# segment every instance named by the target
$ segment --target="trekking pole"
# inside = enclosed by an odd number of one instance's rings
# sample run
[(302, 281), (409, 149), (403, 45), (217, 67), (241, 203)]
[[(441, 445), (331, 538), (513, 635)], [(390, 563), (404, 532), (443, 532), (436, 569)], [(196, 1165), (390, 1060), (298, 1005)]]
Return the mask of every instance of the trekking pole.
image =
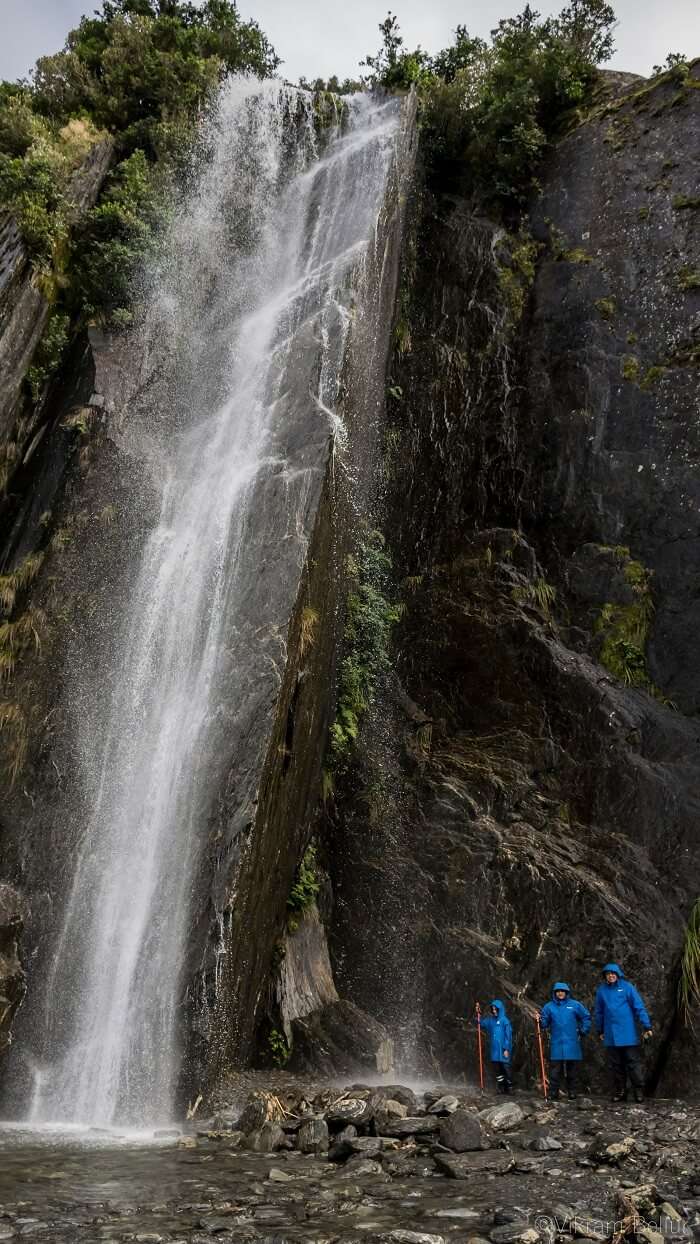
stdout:
[(483, 1050), (482, 1043), (481, 1009), (478, 1001), (476, 1005), (477, 1033), (479, 1068), (480, 1087), (483, 1094), (484, 1088)]
[(539, 1013), (535, 1018), (536, 1025), (540, 1064), (543, 1094), (545, 1101), (548, 1101), (548, 1081), (546, 1073), (544, 1053), (542, 1034)]

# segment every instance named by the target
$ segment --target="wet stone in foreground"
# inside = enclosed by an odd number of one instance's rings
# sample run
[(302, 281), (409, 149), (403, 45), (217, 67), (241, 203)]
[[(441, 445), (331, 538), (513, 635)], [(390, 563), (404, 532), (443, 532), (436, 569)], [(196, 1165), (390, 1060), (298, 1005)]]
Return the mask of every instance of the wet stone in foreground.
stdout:
[[(638, 1106), (612, 1106), (597, 1100), (584, 1112), (567, 1102), (545, 1111), (535, 1097), (517, 1094), (522, 1120), (507, 1130), (489, 1129), (483, 1110), (499, 1103), (468, 1090), (454, 1090), (442, 1113), (428, 1115), (430, 1094), (413, 1106), (416, 1130), (399, 1136), (385, 1134), (386, 1111), (380, 1091), (352, 1089), (354, 1124), (348, 1124), (340, 1090), (318, 1111), (296, 1116), (288, 1109), (283, 1126), (272, 1119), (291, 1147), (263, 1152), (253, 1146), (260, 1129), (212, 1131), (205, 1120), (187, 1136), (176, 1133), (130, 1142), (95, 1133), (79, 1137), (0, 1128), (0, 1240), (29, 1240), (39, 1244), (98, 1244), (131, 1240), (140, 1244), (286, 1244), (359, 1244), (359, 1240), (390, 1244), (573, 1244), (578, 1239), (606, 1242), (624, 1215), (633, 1212), (637, 1220), (624, 1237), (626, 1244), (689, 1244), (700, 1239), (700, 1174), (697, 1155), (700, 1107), (661, 1101)], [(611, 1160), (604, 1150), (618, 1136), (632, 1139)], [(423, 1130), (426, 1120), (441, 1122), (440, 1130)], [(478, 1143), (483, 1147), (460, 1151), (460, 1145)]]

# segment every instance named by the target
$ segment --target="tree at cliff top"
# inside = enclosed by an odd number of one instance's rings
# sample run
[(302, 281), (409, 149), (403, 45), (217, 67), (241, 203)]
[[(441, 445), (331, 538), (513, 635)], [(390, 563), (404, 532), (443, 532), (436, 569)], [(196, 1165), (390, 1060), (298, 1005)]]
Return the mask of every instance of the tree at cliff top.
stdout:
[(596, 67), (610, 58), (613, 48), (614, 11), (604, 0), (574, 0), (556, 16), (544, 19), (528, 4), (520, 15), (500, 21), (491, 34), (491, 43), (469, 35), (464, 25), (457, 28), (453, 45), (431, 59), (420, 47), (411, 52), (404, 50), (396, 17), (390, 13), (380, 28), (383, 43), (377, 55), (366, 57), (370, 83), (390, 90), (405, 89), (414, 84), (420, 92), (427, 148), (436, 162), (459, 161), (463, 173), (490, 199), (520, 203), (536, 186), (536, 169), (549, 140), (561, 130), (573, 111), (584, 106), (596, 79)]
[[(255, 21), (242, 21), (232, 0), (207, 0), (200, 6), (180, 0), (104, 0), (101, 12), (85, 18), (69, 34), (62, 52), (39, 58), (30, 83), (0, 84), (0, 207), (14, 214), (35, 266), (49, 278), (53, 293), (62, 288), (72, 313), (117, 324), (128, 318), (129, 285), (157, 223), (156, 203), (167, 172), (187, 153), (194, 123), (227, 72), (247, 72), (263, 77), (273, 74), (280, 60)], [(112, 175), (103, 200), (90, 214), (69, 248), (67, 192), (71, 176), (92, 145), (107, 132), (114, 135), (122, 162)]]
[(177, 0), (104, 0), (102, 15), (82, 19), (78, 28), (70, 32), (63, 52), (38, 60), (34, 76), (34, 105), (36, 110), (60, 122), (85, 109), (96, 123), (118, 132), (127, 148), (141, 147), (155, 157), (168, 145), (168, 127), (179, 120), (195, 116), (210, 93), (227, 72), (249, 72), (263, 77), (272, 75), (280, 62), (257, 23), (242, 21), (232, 0), (207, 0), (201, 7)]

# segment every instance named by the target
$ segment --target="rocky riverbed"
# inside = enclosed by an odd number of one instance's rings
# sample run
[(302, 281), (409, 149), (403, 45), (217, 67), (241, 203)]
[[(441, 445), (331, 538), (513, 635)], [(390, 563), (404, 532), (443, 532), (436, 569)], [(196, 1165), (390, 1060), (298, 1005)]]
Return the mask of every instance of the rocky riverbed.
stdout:
[(548, 1106), (530, 1093), (504, 1098), (441, 1087), (423, 1094), (398, 1086), (327, 1088), (305, 1094), (297, 1088), (259, 1089), (208, 1119), (146, 1138), (93, 1132), (71, 1135), (0, 1128), (0, 1241), (27, 1237), (39, 1244), (94, 1244), (108, 1240), (179, 1244), (306, 1241), (310, 1244), (361, 1241), (414, 1244), (550, 1244), (557, 1240), (649, 1244), (700, 1239), (700, 1107), (666, 1099), (621, 1106), (587, 1098)]

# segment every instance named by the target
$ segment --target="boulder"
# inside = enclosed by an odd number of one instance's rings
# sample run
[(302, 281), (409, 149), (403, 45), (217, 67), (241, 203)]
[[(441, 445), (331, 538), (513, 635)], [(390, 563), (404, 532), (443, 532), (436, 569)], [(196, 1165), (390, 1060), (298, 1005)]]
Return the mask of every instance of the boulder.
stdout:
[(419, 1108), (419, 1102), (413, 1090), (405, 1086), (399, 1085), (391, 1085), (389, 1086), (381, 1086), (376, 1090), (378, 1094), (387, 1100), (391, 1099), (404, 1105), (411, 1116), (415, 1116), (418, 1112)]
[(595, 1137), (588, 1149), (589, 1156), (599, 1163), (617, 1165), (635, 1149), (635, 1140), (632, 1136), (612, 1135), (602, 1133)]
[[(271, 1168), (268, 1175), (268, 1179), (272, 1182), (281, 1183), (291, 1182), (294, 1178), (292, 1175), (277, 1168)], [(224, 1219), (224, 1229), (227, 1229), (230, 1224)]]
[(408, 1107), (399, 1102), (390, 1098), (388, 1099), (383, 1099), (375, 1111), (375, 1121), (379, 1129), (391, 1124), (393, 1121), (406, 1118), (408, 1115)]
[(453, 1178), (464, 1179), (489, 1173), (501, 1175), (513, 1169), (515, 1160), (512, 1154), (505, 1150), (495, 1150), (488, 1152), (478, 1153), (474, 1152), (457, 1155), (444, 1153), (436, 1151), (432, 1154), (435, 1165), (439, 1171)]
[(404, 1137), (414, 1135), (424, 1135), (438, 1131), (439, 1121), (435, 1116), (421, 1116), (419, 1117), (408, 1117), (391, 1121), (378, 1129), (381, 1136)]
[(509, 1131), (519, 1126), (525, 1120), (525, 1114), (519, 1105), (512, 1101), (507, 1101), (481, 1111), (478, 1117), (493, 1131)]
[(360, 1126), (369, 1122), (374, 1116), (374, 1103), (369, 1099), (359, 1097), (347, 1096), (337, 1100), (326, 1112), (326, 1120), (331, 1125), (344, 1125), (351, 1124)]
[(448, 1094), (439, 1098), (429, 1106), (428, 1113), (435, 1114), (450, 1114), (457, 1110), (460, 1106), (459, 1098), (453, 1095)]
[(344, 1161), (352, 1156), (361, 1156), (367, 1158), (377, 1157), (382, 1151), (382, 1141), (380, 1137), (356, 1137), (338, 1141), (332, 1144), (329, 1150), (328, 1155), (330, 1161)]
[(359, 1067), (384, 1075), (391, 1070), (393, 1063), (393, 1043), (386, 1029), (372, 1017), (347, 1000), (338, 1000), (291, 1022), (292, 1040), (292, 1053), (289, 1064), (289, 1070), (331, 1077), (350, 1074)]
[(297, 1137), (296, 1146), (299, 1151), (307, 1154), (312, 1153), (317, 1154), (328, 1151), (329, 1139), (328, 1126), (324, 1118), (313, 1118), (304, 1122), (300, 1128)]
[(449, 1149), (458, 1153), (485, 1149), (489, 1147), (488, 1143), (485, 1139), (481, 1123), (476, 1115), (472, 1114), (459, 1108), (447, 1117), (440, 1120), (439, 1129), (440, 1143)]
[(645, 1226), (635, 1230), (636, 1240), (645, 1244), (666, 1244), (665, 1237), (660, 1231), (649, 1226)]
[(255, 1152), (269, 1152), (288, 1147), (290, 1143), (279, 1123), (269, 1121), (264, 1123), (261, 1127), (250, 1132), (245, 1138), (244, 1147)]
[(281, 1124), (283, 1117), (278, 1101), (272, 1094), (261, 1091), (251, 1093), (237, 1122), (237, 1129), (247, 1134), (258, 1130), (267, 1122), (275, 1122)]

